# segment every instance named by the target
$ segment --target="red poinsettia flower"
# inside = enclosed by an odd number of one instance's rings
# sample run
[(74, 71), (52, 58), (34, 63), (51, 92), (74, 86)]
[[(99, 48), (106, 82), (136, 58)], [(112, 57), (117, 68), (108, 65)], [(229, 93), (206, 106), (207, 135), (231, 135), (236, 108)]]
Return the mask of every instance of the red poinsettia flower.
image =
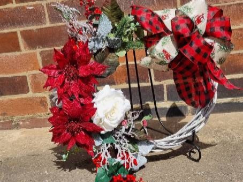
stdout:
[(76, 104), (78, 103), (73, 103), (73, 105), (76, 105), (68, 115), (64, 112), (64, 109), (62, 109), (55, 107), (51, 108), (51, 113), (52, 111), (53, 116), (49, 118), (49, 121), (52, 125), (52, 129), (50, 130), (53, 134), (52, 141), (60, 144), (67, 145), (67, 150), (70, 150), (75, 144), (80, 147), (84, 148), (88, 153), (89, 155), (94, 156), (93, 148), (94, 144), (94, 140), (91, 135), (93, 133), (99, 133), (103, 130), (102, 129), (90, 121), (90, 119), (94, 113), (95, 111), (92, 104), (88, 104), (83, 106)]
[[(97, 84), (95, 77), (101, 75), (107, 67), (103, 65), (91, 60), (91, 55), (88, 48), (88, 42), (84, 43), (79, 42), (78, 45), (73, 39), (69, 39), (69, 40), (61, 51), (53, 50), (55, 51), (54, 58), (55, 62), (57, 62), (57, 65), (50, 65), (45, 67), (40, 70), (49, 76), (44, 87), (50, 87), (50, 90), (56, 88), (58, 93), (59, 100), (63, 99), (64, 94), (66, 94), (70, 97), (75, 96), (76, 99), (83, 98), (91, 99), (93, 94), (95, 91), (94, 84)], [(80, 99), (81, 103), (84, 100)]]

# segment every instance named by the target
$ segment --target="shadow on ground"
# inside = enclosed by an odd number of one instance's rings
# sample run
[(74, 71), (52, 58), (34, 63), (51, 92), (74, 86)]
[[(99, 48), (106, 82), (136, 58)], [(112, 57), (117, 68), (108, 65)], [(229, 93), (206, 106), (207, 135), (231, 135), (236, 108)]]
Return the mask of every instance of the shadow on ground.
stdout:
[(95, 171), (95, 167), (92, 161), (92, 159), (85, 151), (81, 150), (74, 152), (70, 153), (66, 161), (63, 160), (63, 155), (65, 155), (66, 149), (66, 147), (61, 146), (57, 146), (57, 147), (50, 149), (54, 152), (51, 153), (54, 154), (56, 158), (57, 159), (53, 161), (59, 170), (60, 169), (66, 171), (72, 171), (78, 169), (84, 169), (92, 173), (96, 172)]

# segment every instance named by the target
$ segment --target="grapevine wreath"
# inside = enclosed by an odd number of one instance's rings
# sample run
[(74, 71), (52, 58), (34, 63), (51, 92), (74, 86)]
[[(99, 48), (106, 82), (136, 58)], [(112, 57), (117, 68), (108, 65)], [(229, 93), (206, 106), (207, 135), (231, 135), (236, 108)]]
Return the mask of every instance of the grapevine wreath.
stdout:
[[(42, 73), (48, 74), (48, 78), (44, 87), (48, 87), (53, 91), (56, 105), (50, 109), (52, 114), (48, 121), (53, 125), (50, 131), (54, 134), (51, 141), (67, 146), (67, 154), (63, 155), (64, 161), (75, 148), (84, 148), (92, 158), (97, 170), (96, 182), (142, 182), (142, 179), (137, 179), (133, 174), (147, 162), (146, 155), (153, 151), (171, 149), (179, 146), (187, 140), (194, 133), (199, 131), (206, 123), (212, 110), (216, 104), (218, 83), (229, 89), (241, 89), (228, 82), (222, 71), (217, 65), (222, 63), (233, 48), (231, 41), (232, 32), (229, 18), (223, 16), (223, 11), (216, 7), (208, 6), (204, 0), (193, 0), (178, 9), (168, 9), (156, 12), (144, 7), (132, 5), (130, 14), (126, 15), (120, 8), (116, 0), (106, 0), (101, 8), (97, 7), (94, 0), (81, 0), (81, 6), (85, 7), (86, 22), (80, 20), (80, 11), (58, 3), (53, 6), (61, 13), (63, 21), (67, 23), (69, 39), (61, 51), (54, 49), (54, 60), (56, 64), (49, 65), (41, 69)], [(146, 116), (140, 121), (146, 136), (143, 140), (137, 138), (136, 133), (135, 122), (139, 117), (142, 111), (131, 111), (131, 104), (125, 97), (121, 90), (116, 90), (107, 85), (101, 90), (97, 90), (97, 77), (104, 78), (114, 73), (119, 64), (119, 57), (125, 56), (127, 51), (133, 49), (145, 49), (149, 55), (140, 61), (141, 66), (162, 71), (172, 69), (174, 80), (179, 96), (189, 105), (198, 109), (192, 120), (176, 133), (162, 139), (154, 140), (149, 137), (147, 130), (148, 121), (152, 119), (151, 115)]]

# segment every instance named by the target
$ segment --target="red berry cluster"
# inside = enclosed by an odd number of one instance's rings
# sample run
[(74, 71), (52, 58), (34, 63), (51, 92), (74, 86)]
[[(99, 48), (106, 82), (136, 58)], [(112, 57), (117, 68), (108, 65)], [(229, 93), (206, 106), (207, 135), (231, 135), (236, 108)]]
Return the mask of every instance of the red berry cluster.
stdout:
[(138, 181), (134, 175), (127, 175), (126, 177), (122, 177), (121, 173), (120, 175), (114, 176), (113, 177), (111, 182), (144, 182), (142, 178), (141, 177)]
[(97, 169), (101, 167), (107, 163), (107, 160), (102, 158), (102, 156), (103, 155), (99, 154), (94, 158), (92, 159), (94, 164), (95, 164), (96, 168)]
[(85, 10), (85, 14), (86, 18), (90, 20), (90, 17), (92, 17), (91, 19), (95, 18), (98, 19), (99, 19), (99, 18), (102, 13), (101, 9), (100, 8), (95, 6), (95, 1), (97, 0), (80, 0), (80, 5), (83, 6), (84, 6)]
[(131, 155), (130, 156), (128, 152), (126, 152), (122, 154), (117, 156), (119, 158), (123, 161), (125, 161), (124, 167), (127, 169), (129, 169), (133, 166), (131, 166), (131, 162), (132, 160), (132, 164), (136, 166), (138, 165), (137, 159), (135, 158)]

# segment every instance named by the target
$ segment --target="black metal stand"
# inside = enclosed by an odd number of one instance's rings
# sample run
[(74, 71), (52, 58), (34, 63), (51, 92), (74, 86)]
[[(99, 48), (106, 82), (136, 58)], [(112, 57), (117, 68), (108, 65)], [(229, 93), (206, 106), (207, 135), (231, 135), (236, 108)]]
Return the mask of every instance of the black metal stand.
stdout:
[[(188, 158), (195, 162), (199, 162), (201, 159), (201, 151), (199, 147), (195, 144), (195, 140), (196, 136), (195, 131), (193, 131), (192, 138), (191, 140), (188, 140), (185, 142), (193, 147), (188, 151)], [(198, 152), (198, 157), (196, 158), (191, 155), (193, 155), (197, 154)]]
[[(148, 73), (150, 82), (153, 99), (153, 100), (155, 111), (157, 118), (161, 125), (167, 133), (166, 134), (166, 135), (170, 135), (174, 133), (168, 129), (161, 120), (158, 110), (157, 104), (154, 87), (151, 70), (149, 69), (148, 68)], [(195, 140), (195, 132), (193, 132), (192, 139), (193, 140), (188, 140), (185, 142), (193, 146), (193, 148), (189, 150), (189, 154), (188, 158), (189, 158), (192, 160), (197, 162), (200, 161), (201, 157), (201, 152), (199, 147), (194, 144)], [(139, 75), (137, 62), (136, 53), (134, 49), (133, 51), (133, 55), (135, 68), (137, 83), (138, 93), (139, 97), (140, 109), (143, 110), (143, 104), (141, 91)], [(126, 62), (127, 74), (129, 89), (130, 99), (132, 111), (134, 110), (133, 103), (132, 88), (131, 83), (130, 72), (128, 56), (126, 53)], [(197, 153), (197, 151), (199, 156), (196, 159), (192, 157), (192, 154), (196, 154)], [(147, 56), (147, 52), (145, 49), (146, 54)]]

